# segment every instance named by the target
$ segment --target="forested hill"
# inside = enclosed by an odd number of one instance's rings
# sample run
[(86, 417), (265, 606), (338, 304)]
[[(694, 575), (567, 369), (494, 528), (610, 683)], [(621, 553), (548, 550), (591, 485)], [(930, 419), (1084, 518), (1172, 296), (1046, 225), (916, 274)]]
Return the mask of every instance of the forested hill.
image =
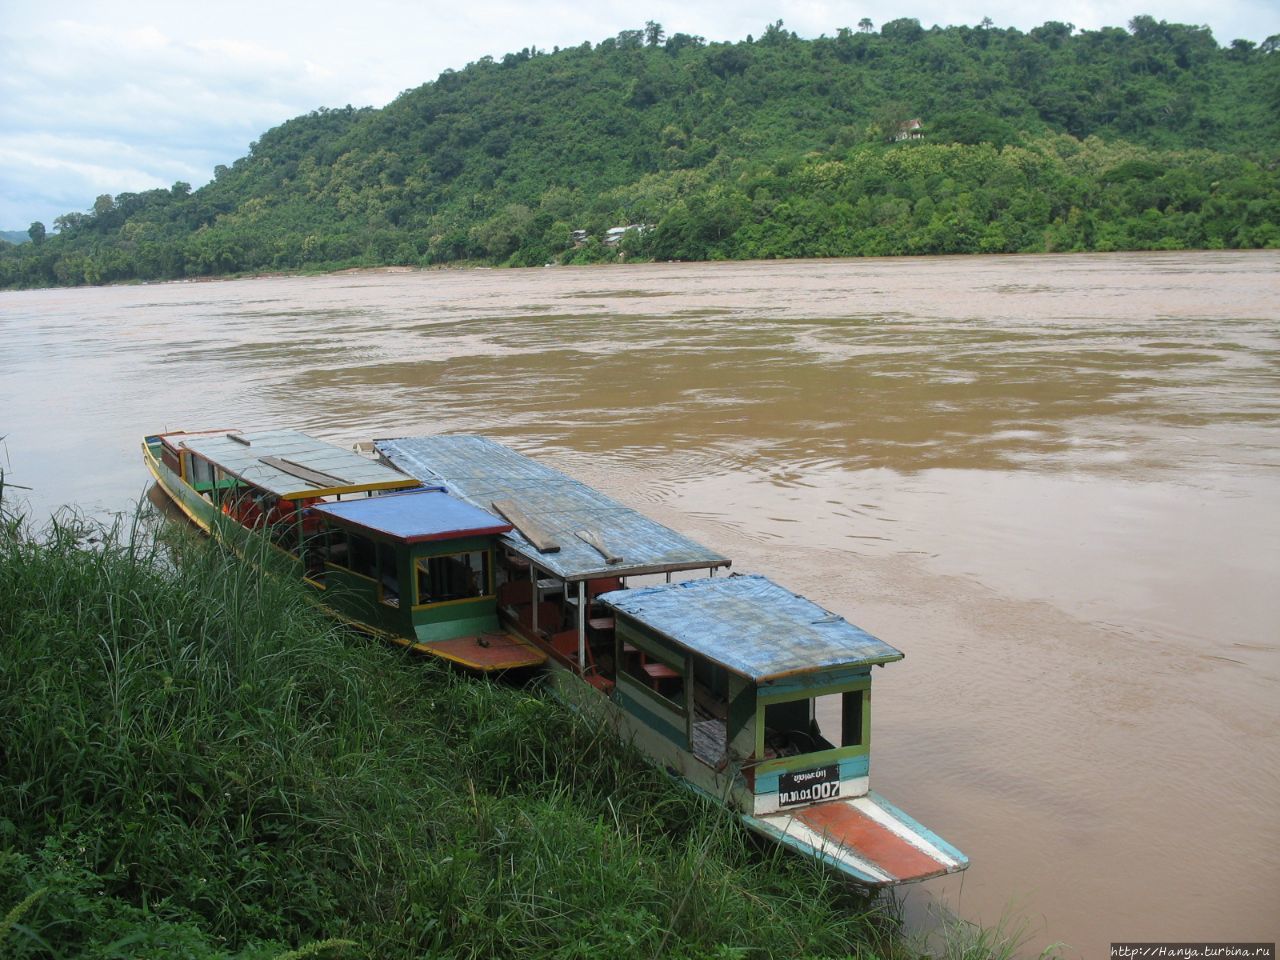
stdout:
[[(1220, 47), (1207, 29), (1137, 17), (1123, 28), (1079, 32), (1053, 21), (1026, 33), (989, 25), (925, 29), (912, 19), (842, 28), (832, 37), (802, 40), (778, 22), (739, 43), (711, 43), (650, 24), (595, 44), (550, 52), (530, 49), (451, 70), (380, 109), (322, 110), (272, 128), (209, 184), (99, 197), (90, 212), (60, 216), (48, 231), (34, 223), (29, 244), (0, 247), (0, 286), (30, 286), (365, 265), (482, 261), (517, 265), (630, 258), (688, 259), (1026, 251), (1280, 246), (1280, 38)], [(638, 224), (616, 243), (605, 242), (607, 229)]]

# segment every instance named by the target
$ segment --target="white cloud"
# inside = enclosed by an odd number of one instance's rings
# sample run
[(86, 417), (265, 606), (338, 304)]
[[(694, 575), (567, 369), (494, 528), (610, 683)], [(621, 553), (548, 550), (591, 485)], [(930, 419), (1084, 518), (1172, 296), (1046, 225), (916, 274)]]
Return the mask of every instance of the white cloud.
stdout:
[(1125, 14), (1094, 0), (1061, 0), (1051, 11), (1025, 0), (923, 0), (909, 12), (888, 0), (865, 0), (857, 5), (819, 0), (716, 0), (699, 4), (656, 0), (641, 9), (620, 0), (597, 0), (592, 4), (554, 0), (537, 5), (511, 0), (476, 0), (463, 4), (438, 0), (369, 0), (357, 5), (320, 0), (310, 3), (232, 0), (213, 5), (182, 0), (133, 0), (129, 5), (67, 0), (51, 5), (1, 0), (5, 5), (0, 37), (6, 68), (0, 79), (0, 127), (6, 147), (0, 178), (0, 227), (13, 228), (90, 206), (96, 194), (170, 185), (176, 179), (205, 183), (216, 164), (233, 162), (268, 128), (319, 107), (383, 105), (400, 93), (486, 55), (498, 56), (530, 46), (546, 50), (600, 40), (653, 18), (671, 32), (695, 33), (715, 42), (758, 35), (777, 18), (804, 37), (831, 34), (868, 16), (878, 25), (905, 14), (925, 24), (977, 23), (988, 15), (999, 25), (1027, 29), (1051, 18), (1084, 28), (1123, 24), (1138, 11), (1171, 21), (1210, 25), (1220, 43), (1241, 36), (1257, 41), (1280, 31), (1276, 0), (1157, 0)]

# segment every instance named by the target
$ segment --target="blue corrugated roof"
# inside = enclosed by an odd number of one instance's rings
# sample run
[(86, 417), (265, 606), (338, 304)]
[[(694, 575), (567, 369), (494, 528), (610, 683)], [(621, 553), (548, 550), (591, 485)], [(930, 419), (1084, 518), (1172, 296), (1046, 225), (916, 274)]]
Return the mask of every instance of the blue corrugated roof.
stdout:
[(474, 506), (438, 490), (425, 490), (375, 497), (317, 504), (310, 509), (342, 522), (382, 533), (409, 542), (458, 538), (468, 536), (504, 533), (512, 528), (509, 524)]
[(697, 654), (755, 682), (792, 674), (814, 672), (841, 666), (871, 665), (901, 659), (904, 654), (839, 616), (761, 576), (751, 575), (693, 580), (640, 589), (615, 591), (602, 595), (598, 600)]
[[(728, 559), (555, 469), (524, 456), (497, 442), (481, 436), (431, 436), (375, 441), (375, 447), (398, 468), (426, 483), (445, 485), (450, 492), (485, 510), (493, 509), (494, 500), (510, 500), (554, 537), (560, 548), (558, 552), (540, 552), (516, 529), (503, 538), (510, 548), (560, 579), (576, 580), (674, 570), (705, 569), (729, 565)], [(601, 553), (578, 537), (579, 530), (596, 533), (610, 551), (622, 558), (621, 563), (609, 564)]]

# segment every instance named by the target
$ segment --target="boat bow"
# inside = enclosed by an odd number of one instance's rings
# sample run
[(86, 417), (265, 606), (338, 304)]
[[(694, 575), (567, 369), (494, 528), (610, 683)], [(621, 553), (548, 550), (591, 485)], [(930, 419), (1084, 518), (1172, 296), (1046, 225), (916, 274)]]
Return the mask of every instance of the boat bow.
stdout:
[(921, 880), (964, 870), (968, 865), (968, 859), (958, 850), (876, 794), (870, 793), (861, 797), (818, 804), (791, 811), (761, 816), (743, 816), (748, 826), (773, 840), (828, 863), (859, 881), (872, 886), (885, 886)]

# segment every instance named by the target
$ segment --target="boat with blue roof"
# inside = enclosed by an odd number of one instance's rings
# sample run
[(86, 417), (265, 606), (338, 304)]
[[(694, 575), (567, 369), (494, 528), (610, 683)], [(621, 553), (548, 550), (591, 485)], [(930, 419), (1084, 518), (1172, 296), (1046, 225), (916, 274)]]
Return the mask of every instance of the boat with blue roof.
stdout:
[(507, 629), (547, 652), (550, 680), (561, 698), (601, 715), (622, 736), (690, 785), (736, 810), (749, 829), (818, 860), (871, 887), (885, 887), (965, 870), (965, 855), (870, 789), (873, 669), (904, 658), (901, 652), (844, 619), (763, 576), (730, 574), (731, 560), (550, 467), (485, 437), (430, 436), (373, 441), (385, 461), (425, 484), (439, 485), (471, 505), (503, 515), (513, 527), (499, 536), (498, 613)]
[(143, 443), (143, 460), (163, 492), (197, 527), (238, 547), (245, 532), (261, 533), (273, 563), (303, 578), (327, 612), (372, 634), (480, 673), (540, 667), (547, 656), (533, 643), (502, 628), (498, 615), (495, 581), (497, 538), (511, 529), (510, 524), (455, 497), (357, 453), (291, 430), (251, 432), (223, 430), (149, 435)]
[(873, 672), (904, 654), (839, 616), (763, 576), (731, 573), (731, 560), (553, 468), (482, 436), (433, 436), (375, 440), (371, 459), (292, 431), (159, 433), (144, 441), (144, 460), (166, 494), (204, 530), (259, 530), (336, 614), (375, 633), (477, 672), (542, 667), (555, 694), (605, 723), (687, 784), (733, 809), (750, 829), (875, 888), (964, 871), (965, 855), (870, 789)]

